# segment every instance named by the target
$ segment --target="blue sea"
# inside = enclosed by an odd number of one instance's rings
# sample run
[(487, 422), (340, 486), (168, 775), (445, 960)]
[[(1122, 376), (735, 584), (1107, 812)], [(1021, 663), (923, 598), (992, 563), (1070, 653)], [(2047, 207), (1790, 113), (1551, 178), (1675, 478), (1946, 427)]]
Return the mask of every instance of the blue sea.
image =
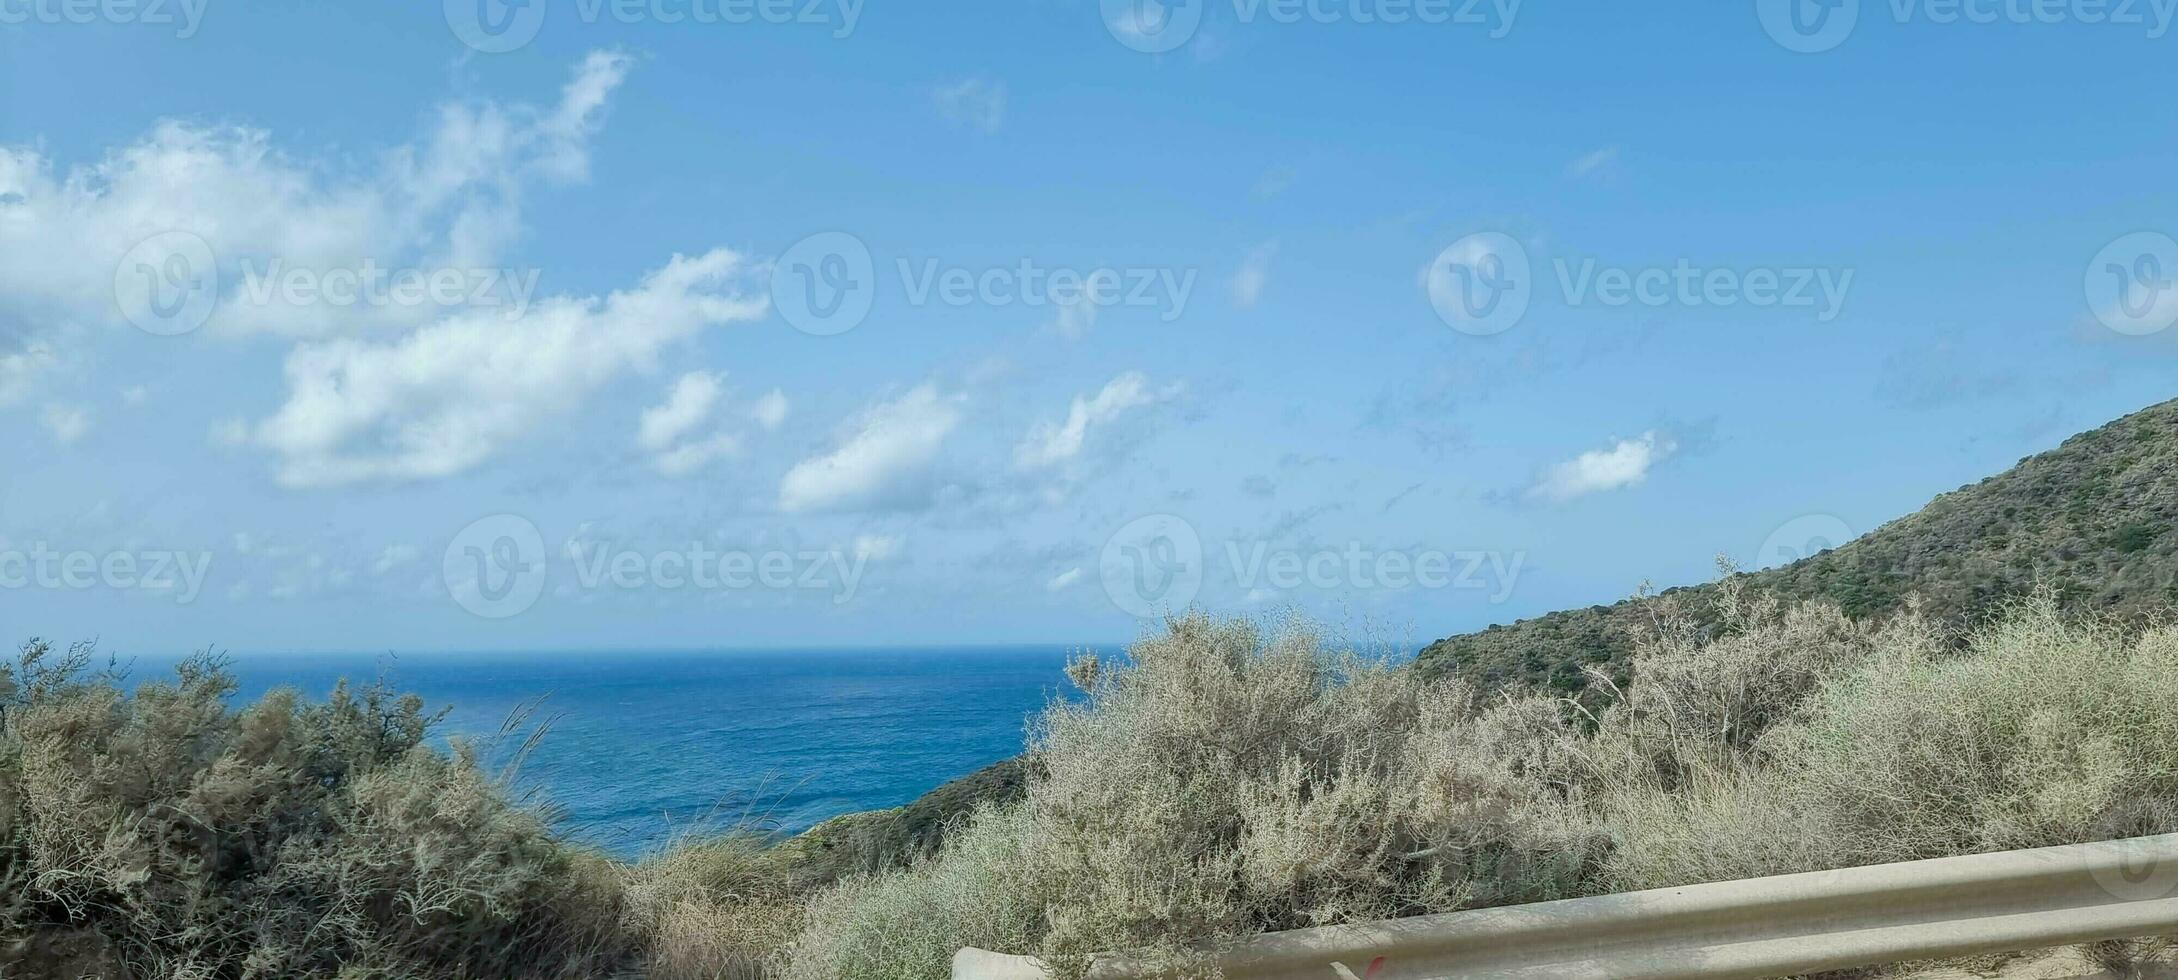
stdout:
[[(550, 727), (516, 773), (516, 784), (563, 814), (563, 832), (622, 856), (638, 856), (679, 832), (750, 819), (787, 834), (842, 813), (902, 805), (943, 782), (1021, 752), (1028, 719), (1062, 692), (1068, 646), (941, 650), (802, 650), (789, 652), (334, 655), (232, 655), (231, 666), (245, 700), (284, 685), (318, 700), (343, 676), (359, 682), (382, 676), (397, 690), (418, 692), (430, 706), (450, 709), (439, 734), (492, 736), (527, 702), (544, 699), (531, 718)], [(166, 664), (138, 660), (131, 672), (139, 680), (166, 669)], [(518, 739), (501, 741), (503, 761)]]

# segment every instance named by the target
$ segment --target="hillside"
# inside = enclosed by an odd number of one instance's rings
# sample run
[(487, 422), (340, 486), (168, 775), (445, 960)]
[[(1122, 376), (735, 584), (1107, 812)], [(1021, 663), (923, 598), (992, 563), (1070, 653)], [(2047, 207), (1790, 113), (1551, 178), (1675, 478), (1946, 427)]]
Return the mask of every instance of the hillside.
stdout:
[[(1857, 617), (1882, 613), (1919, 594), (1934, 615), (1955, 622), (1971, 622), (1998, 601), (2046, 585), (2070, 608), (2101, 611), (2126, 619), (2143, 617), (2178, 600), (2178, 403), (2171, 400), (2067, 440), (2057, 449), (2025, 459), (2008, 471), (1938, 497), (1918, 512), (1894, 521), (1843, 546), (1785, 566), (1744, 575), (1748, 583), (1787, 599), (1829, 599)], [(1636, 627), (1649, 620), (1649, 598), (1562, 612), (1437, 641), (1421, 651), (1416, 664), (1428, 677), (1458, 673), (1490, 687), (1544, 685), (1570, 691), (1584, 687), (1581, 667), (1598, 664), (1623, 677)], [(1670, 590), (1663, 595), (1699, 601), (1715, 585)]]

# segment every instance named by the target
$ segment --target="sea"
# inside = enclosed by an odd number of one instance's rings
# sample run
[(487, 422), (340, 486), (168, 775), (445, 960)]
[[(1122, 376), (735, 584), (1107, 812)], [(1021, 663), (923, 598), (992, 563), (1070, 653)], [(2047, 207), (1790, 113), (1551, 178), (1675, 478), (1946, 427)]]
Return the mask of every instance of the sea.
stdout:
[[(561, 833), (623, 857), (639, 857), (682, 835), (739, 825), (787, 835), (839, 814), (902, 805), (944, 782), (1021, 752), (1030, 718), (1068, 690), (1062, 667), (1075, 647), (1031, 646), (945, 649), (816, 649), (788, 651), (229, 655), (241, 700), (284, 686), (320, 700), (341, 677), (360, 683), (379, 678), (448, 712), (435, 737), (482, 739), (495, 772), (518, 760), (508, 776), (519, 793), (555, 813)], [(138, 661), (129, 667), (136, 681), (170, 668), (167, 663)], [(526, 735), (542, 725), (544, 734), (523, 751)]]

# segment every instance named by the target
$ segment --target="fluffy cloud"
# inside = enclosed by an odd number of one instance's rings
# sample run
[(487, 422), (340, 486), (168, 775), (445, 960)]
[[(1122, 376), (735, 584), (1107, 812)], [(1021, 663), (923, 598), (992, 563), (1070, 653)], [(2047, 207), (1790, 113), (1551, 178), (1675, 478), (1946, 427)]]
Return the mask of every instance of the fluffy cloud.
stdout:
[(883, 562), (897, 556), (903, 548), (904, 540), (900, 536), (877, 535), (858, 535), (853, 542), (853, 555), (858, 562), (876, 561)]
[(396, 544), (385, 547), (372, 563), (371, 569), (374, 576), (382, 576), (394, 570), (414, 562), (422, 554), (416, 546), (401, 544)]
[(782, 390), (774, 389), (757, 400), (750, 412), (751, 418), (767, 431), (779, 429), (789, 415), (789, 402)]
[(91, 417), (82, 407), (54, 405), (46, 407), (41, 416), (41, 422), (54, 442), (61, 445), (68, 445), (80, 439), (90, 429)]
[(1233, 301), (1240, 309), (1251, 309), (1256, 306), (1268, 281), (1270, 265), (1278, 250), (1278, 242), (1272, 241), (1263, 244), (1250, 251), (1229, 284)]
[(1551, 466), (1529, 492), (1530, 497), (1561, 502), (1587, 495), (1637, 485), (1644, 481), (1651, 467), (1674, 453), (1678, 448), (1675, 440), (1650, 430), (1635, 438), (1616, 441), (1610, 448), (1585, 452), (1570, 460)]
[(653, 467), (664, 476), (675, 477), (687, 475), (739, 450), (739, 438), (731, 432), (719, 431), (698, 434), (698, 430), (714, 422), (725, 393), (723, 375), (692, 371), (677, 381), (665, 402), (644, 412), (639, 423), (638, 446), (653, 455)]
[(894, 400), (871, 407), (842, 431), (833, 450), (802, 461), (785, 473), (779, 489), (779, 508), (790, 513), (906, 505), (919, 499), (927, 502), (932, 487), (931, 468), (945, 442), (962, 421), (964, 396), (943, 394), (933, 384), (924, 384)]
[(678, 379), (668, 395), (667, 401), (644, 412), (639, 422), (638, 445), (643, 449), (655, 452), (665, 450), (711, 418), (724, 394), (723, 375), (703, 372), (691, 372)]
[(0, 407), (5, 407), (25, 399), (42, 375), (56, 363), (57, 355), (51, 346), (43, 341), (33, 340), (24, 342), (20, 348), (0, 355)]
[(113, 321), (117, 287), (133, 284), (124, 265), (147, 256), (132, 250), (151, 237), (180, 230), (202, 241), (216, 261), (209, 280), (221, 299), (210, 324), (221, 331), (318, 335), (363, 327), (409, 326), (430, 321), (438, 310), (414, 303), (294, 302), (263, 286), (272, 270), (301, 270), (318, 277), (363, 269), (487, 270), (500, 261), (500, 251), (520, 232), (523, 195), (530, 184), (581, 181), (588, 173), (588, 142), (630, 62), (625, 55), (598, 51), (581, 61), (553, 107), (458, 102), (440, 107), (426, 138), (385, 151), (361, 171), (329, 160), (296, 159), (278, 150), (266, 130), (163, 120), (138, 140), (63, 173), (36, 147), (0, 147), (0, 252), (11, 257), (0, 269), (0, 302), (46, 317), (85, 321)]
[(1141, 372), (1127, 372), (1116, 377), (1092, 397), (1075, 397), (1064, 422), (1040, 422), (1015, 449), (1015, 463), (1025, 471), (1046, 470), (1070, 464), (1081, 458), (1099, 434), (1112, 429), (1124, 419), (1140, 410), (1176, 399), (1182, 390), (1177, 384), (1156, 390)]
[(367, 480), (403, 480), (444, 476), (467, 470), (546, 419), (563, 415), (613, 378), (653, 362), (660, 352), (710, 326), (759, 318), (768, 307), (762, 299), (745, 298), (737, 288), (749, 271), (742, 257), (724, 249), (693, 257), (677, 256), (634, 288), (601, 299), (554, 297), (511, 324), (492, 312), (458, 314), (392, 342), (378, 343), (349, 339), (304, 344), (286, 359), (287, 400), (276, 413), (248, 428), (245, 441), (278, 455), (280, 481), (293, 486), (334, 485)]

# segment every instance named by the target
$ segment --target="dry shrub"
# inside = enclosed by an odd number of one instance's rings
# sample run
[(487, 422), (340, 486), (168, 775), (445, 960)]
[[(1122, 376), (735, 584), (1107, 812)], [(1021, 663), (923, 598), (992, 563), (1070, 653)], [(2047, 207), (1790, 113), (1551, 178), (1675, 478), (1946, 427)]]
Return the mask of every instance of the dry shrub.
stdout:
[(1583, 821), (1565, 786), (1548, 783), (1534, 742), (1512, 734), (1560, 710), (1548, 701), (1485, 706), (1463, 685), (1424, 683), (1410, 672), (1350, 654), (1326, 654), (1308, 628), (1292, 622), (1266, 636), (1253, 625), (1194, 616), (1136, 644), (1124, 665), (1079, 664), (1069, 673), (1087, 686), (1085, 701), (1052, 705), (1033, 733), (1039, 771), (1020, 806), (983, 814), (952, 838), (945, 853), (901, 875), (855, 881), (820, 900), (798, 952), (808, 977), (899, 978), (941, 975), (943, 961), (960, 945), (1035, 951), (1061, 975), (1079, 974), (1094, 950), (1161, 946), (1175, 955), (1175, 972), (1187, 972), (1186, 945), (1202, 940), (1328, 923), (1560, 897), (1576, 893), (1600, 855), (1601, 836)]
[(782, 954), (801, 927), (802, 911), (791, 880), (793, 869), (760, 833), (735, 830), (708, 837), (690, 836), (626, 870), (622, 931), (646, 948), (650, 975), (658, 980), (758, 980), (776, 976), (783, 967)]
[(234, 682), (208, 657), (182, 663), (174, 677), (122, 693), (118, 675), (90, 673), (87, 647), (60, 656), (34, 640), (13, 665), (0, 665), (0, 879), (9, 897), (0, 909), (0, 975), (74, 977), (85, 970), (116, 978), (381, 977), (591, 977), (618, 964), (618, 878), (609, 863), (558, 844), (537, 814), (513, 803), (465, 750), (448, 757), (422, 744), (431, 721), (416, 698), (339, 687), (324, 704), (306, 705), (280, 691), (239, 712), (228, 708)]
[(1171, 976), (1211, 975), (1200, 942), (1264, 931), (1632, 889), (2178, 831), (2178, 630), (2125, 633), (2093, 622), (2064, 621), (2049, 598), (2023, 603), (1961, 645), (1910, 607), (1880, 624), (1856, 621), (1825, 605), (1785, 607), (1726, 582), (1717, 609), (1659, 619), (1636, 660), (1632, 682), (1597, 716), (1548, 697), (1483, 701), (1456, 682), (1425, 684), (1408, 671), (1320, 649), (1309, 630), (1290, 624), (1266, 637), (1251, 625), (1190, 617), (1137, 644), (1123, 665), (1081, 661), (1069, 671), (1089, 696), (1049, 708), (1034, 732), (1038, 772), (1019, 805), (986, 811), (952, 835), (947, 851), (904, 872), (853, 879), (819, 898), (796, 948), (796, 979), (900, 980), (943, 975), (947, 958), (962, 945), (1037, 954), (1061, 976), (1079, 976), (1096, 950), (1163, 949)]
[[(1868, 649), (1840, 659), (1782, 720), (1744, 746), (1689, 767), (1686, 783), (1667, 793), (1637, 783), (1611, 788), (1608, 812), (1622, 845), (1614, 854), (1610, 885), (1648, 887), (2136, 836), (2178, 830), (2178, 633), (2165, 629), (2130, 634), (2096, 622), (2064, 620), (2049, 597), (2022, 602), (1958, 649), (1926, 622), (1909, 616), (1880, 630), (1864, 629)], [(1775, 624), (1757, 632), (1767, 642), (1782, 639), (1788, 630)]]
[(946, 850), (897, 872), (851, 877), (815, 897), (808, 909), (808, 926), (794, 944), (785, 976), (791, 980), (922, 980), (946, 976), (955, 950), (967, 946), (998, 950), (1031, 950), (1041, 938), (1041, 898), (1050, 886), (1033, 865), (1031, 822), (1020, 808), (995, 809), (982, 808), (948, 838)]

